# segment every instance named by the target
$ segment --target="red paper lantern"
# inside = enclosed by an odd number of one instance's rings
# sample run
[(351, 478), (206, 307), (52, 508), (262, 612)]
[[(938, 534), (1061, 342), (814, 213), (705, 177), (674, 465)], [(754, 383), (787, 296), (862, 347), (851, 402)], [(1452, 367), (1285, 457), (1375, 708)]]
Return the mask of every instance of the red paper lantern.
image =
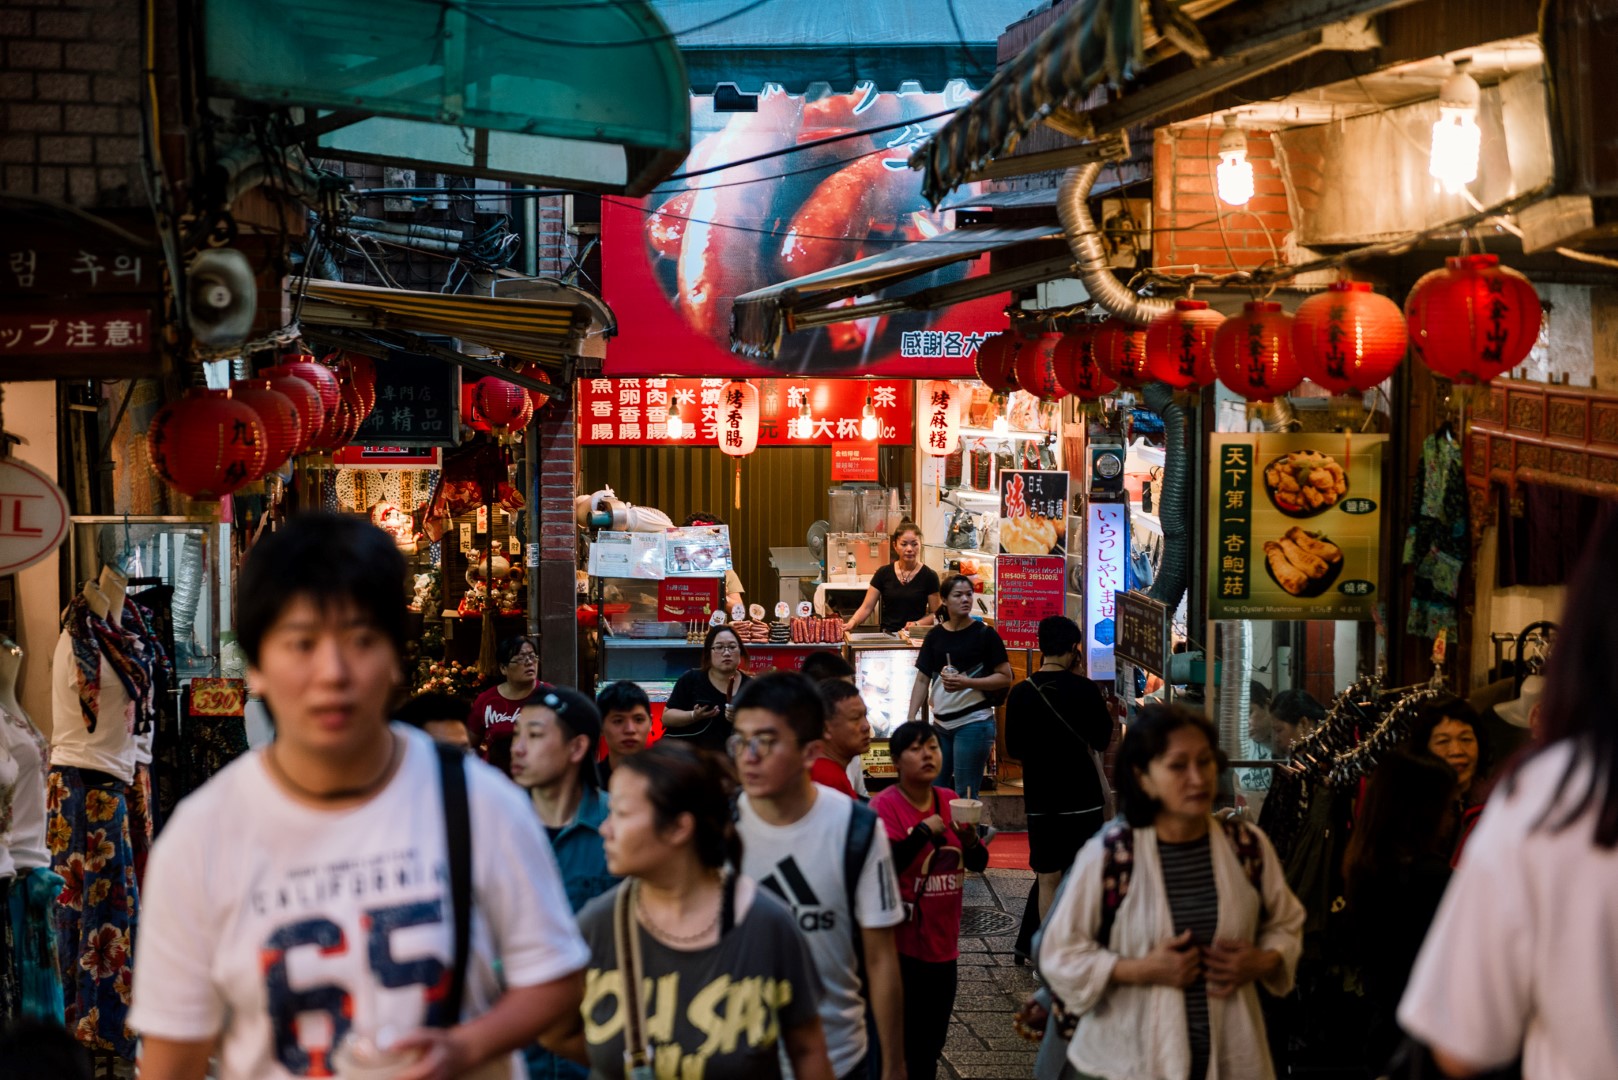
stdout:
[(1223, 315), (1210, 309), (1206, 302), (1189, 299), (1175, 300), (1174, 309), (1153, 320), (1146, 333), (1146, 363), (1150, 377), (1178, 390), (1210, 385), (1216, 380), (1212, 357), (1215, 334), (1226, 319)]
[(495, 377), (486, 377), (476, 384), (474, 396), (474, 407), (478, 416), (497, 432), (510, 432), (524, 427), (532, 417), (533, 403), (527, 392), (517, 385)]
[(1369, 390), (1387, 379), (1403, 360), (1409, 340), (1403, 315), (1393, 301), (1374, 292), (1369, 283), (1345, 281), (1332, 284), (1327, 291), (1307, 298), (1295, 311), (1292, 336), (1296, 360), (1306, 378), (1335, 394)]
[(280, 365), (267, 369), (262, 373), (273, 377), (285, 375), (300, 379), (311, 385), (319, 396), (322, 412), (320, 427), (308, 444), (302, 448), (304, 452), (329, 452), (341, 445), (338, 413), (342, 397), (340, 385), (336, 376), (326, 365), (317, 362), (311, 354), (296, 354)]
[(1096, 362), (1104, 373), (1123, 387), (1138, 388), (1152, 379), (1146, 363), (1146, 333), (1144, 329), (1119, 319), (1114, 318), (1097, 325), (1095, 332)]
[(337, 441), (337, 448), (348, 445), (355, 437), (369, 414), (361, 388), (351, 379), (343, 379), (340, 384), (340, 400), (338, 408), (338, 422), (334, 437)]
[(476, 394), (477, 382), (463, 382), (461, 386), (461, 418), (462, 424), (476, 432), (485, 433), (492, 433), (494, 429), (479, 413), (476, 404)]
[(363, 417), (368, 417), (375, 407), (377, 399), (377, 380), (375, 362), (371, 357), (362, 354), (349, 352), (344, 354), (354, 383), (360, 389), (364, 405)]
[(990, 337), (979, 346), (975, 359), (975, 368), (979, 379), (994, 393), (1008, 393), (1019, 388), (1017, 373), (1017, 360), (1019, 352), (1025, 344), (1025, 339), (1010, 330)]
[(746, 381), (736, 380), (727, 383), (721, 392), (717, 430), (719, 447), (725, 454), (735, 457), (744, 457), (756, 450), (759, 430), (759, 395), (756, 387)]
[(249, 404), (232, 399), (230, 391), (196, 388), (160, 409), (147, 430), (148, 449), (153, 468), (162, 480), (189, 497), (200, 499), (222, 499), (263, 473), (266, 456), (266, 433), (257, 413)]
[(946, 456), (958, 449), (960, 422), (959, 395), (954, 382), (946, 380), (934, 380), (924, 384), (922, 400), (923, 450), (931, 456)]
[(1292, 317), (1286, 314), (1278, 302), (1254, 301), (1245, 304), (1242, 313), (1226, 320), (1215, 334), (1214, 363), (1219, 380), (1231, 391), (1252, 401), (1267, 401), (1286, 394), (1301, 382), (1303, 376), (1294, 356), (1292, 340)]
[(1054, 351), (1062, 335), (1051, 333), (1028, 339), (1015, 356), (1015, 370), (1019, 387), (1041, 400), (1053, 400), (1063, 396), (1063, 391), (1054, 372)]
[(302, 438), (302, 428), (299, 410), (292, 399), (274, 387), (274, 380), (255, 379), (251, 380), (236, 380), (231, 383), (232, 399), (245, 403), (257, 413), (265, 431), (265, 458), (261, 471), (251, 479), (257, 480), (279, 469), (295, 452)]
[(1118, 385), (1101, 369), (1096, 356), (1096, 324), (1080, 324), (1065, 332), (1056, 347), (1053, 359), (1053, 365), (1058, 382), (1066, 393), (1082, 401), (1093, 401), (1116, 392)]
[(1404, 307), (1412, 347), (1420, 358), (1437, 374), (1458, 382), (1487, 382), (1509, 371), (1525, 359), (1537, 340), (1542, 314), (1539, 297), (1525, 276), (1500, 264), (1497, 255), (1480, 254), (1447, 258), (1445, 269), (1431, 271), (1416, 282)]
[[(541, 382), (551, 384), (553, 380), (546, 369), (536, 362), (528, 362), (515, 369), (517, 373), (524, 375)], [(550, 399), (550, 394), (528, 388), (527, 392), (533, 403), (533, 408), (536, 413), (545, 406)]]
[(299, 436), (293, 454), (302, 454), (309, 450), (323, 425), (325, 413), (320, 396), (315, 387), (305, 380), (288, 375), (271, 375), (273, 368), (259, 374), (268, 388), (280, 393), (288, 399), (296, 409), (299, 421)]

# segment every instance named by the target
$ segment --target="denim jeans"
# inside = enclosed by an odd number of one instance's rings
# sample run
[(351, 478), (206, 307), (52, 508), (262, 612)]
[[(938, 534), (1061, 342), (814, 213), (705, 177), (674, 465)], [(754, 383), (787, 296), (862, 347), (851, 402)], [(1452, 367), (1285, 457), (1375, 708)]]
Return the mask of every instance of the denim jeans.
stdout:
[(997, 724), (992, 716), (984, 720), (971, 722), (951, 730), (934, 724), (934, 728), (940, 745), (942, 759), (937, 785), (951, 787), (959, 798), (978, 798), (985, 769), (997, 736)]

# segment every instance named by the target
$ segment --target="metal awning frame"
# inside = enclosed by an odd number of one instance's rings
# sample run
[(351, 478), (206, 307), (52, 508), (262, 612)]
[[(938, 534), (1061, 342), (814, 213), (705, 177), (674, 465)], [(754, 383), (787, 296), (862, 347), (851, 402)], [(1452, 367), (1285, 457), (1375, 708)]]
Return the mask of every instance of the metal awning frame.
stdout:
[(475, 357), (440, 345), (415, 332), (398, 330), (374, 330), (364, 333), (324, 327), (303, 326), (300, 332), (305, 339), (343, 349), (369, 353), (378, 349), (403, 351), (433, 356), (481, 376), (493, 376), (528, 390), (538, 391), (563, 404), (569, 404), (575, 365), (573, 359), (564, 359), (556, 368), (560, 377), (557, 383), (548, 383), (498, 365), (485, 358)]

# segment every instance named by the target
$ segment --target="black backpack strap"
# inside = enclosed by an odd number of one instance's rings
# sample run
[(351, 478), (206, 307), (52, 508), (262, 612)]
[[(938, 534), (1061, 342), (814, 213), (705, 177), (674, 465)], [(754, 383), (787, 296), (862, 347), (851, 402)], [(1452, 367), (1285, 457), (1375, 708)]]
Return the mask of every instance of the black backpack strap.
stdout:
[(879, 821), (877, 813), (864, 804), (853, 801), (844, 848), (844, 866), (845, 890), (849, 916), (849, 925), (856, 962), (857, 976), (861, 985), (865, 984), (865, 961), (862, 934), (857, 912), (857, 899), (858, 883), (869, 855)]
[(430, 1026), (447, 1028), (459, 1023), (463, 1004), (470, 947), (471, 908), (473, 899), (470, 814), (464, 752), (452, 745), (437, 743), (443, 800), (453, 923), (454, 955), (447, 995), (429, 1015)]

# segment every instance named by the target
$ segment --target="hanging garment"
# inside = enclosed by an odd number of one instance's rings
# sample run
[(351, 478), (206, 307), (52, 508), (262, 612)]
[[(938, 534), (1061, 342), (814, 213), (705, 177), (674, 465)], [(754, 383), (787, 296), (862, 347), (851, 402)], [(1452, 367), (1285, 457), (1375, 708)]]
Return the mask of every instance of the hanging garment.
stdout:
[(1461, 575), (1468, 553), (1468, 503), (1459, 441), (1434, 434), (1424, 441), (1403, 557), (1404, 565), (1416, 567), (1407, 631), (1424, 638), (1436, 638), (1440, 630), (1448, 630), (1453, 637), (1458, 631), (1457, 606)]
[(128, 618), (128, 607), (118, 627), (96, 615), (81, 593), (74, 596), (62, 618), (61, 627), (69, 635), (75, 667), (72, 681), (77, 692), (81, 713), (88, 731), (95, 732), (100, 719), (99, 697), (101, 659), (105, 658), (135, 705), (137, 718), (144, 707), (149, 710), (151, 697), (151, 657), (147, 655), (148, 647), (137, 632), (126, 627), (122, 621)]
[(187, 748), (182, 737), (176, 690), (178, 677), (173, 664), (175, 654), (172, 610), (174, 587), (167, 585), (159, 585), (130, 595), (147, 612), (147, 622), (153, 638), (167, 662), (157, 667), (158, 683), (154, 690), (156, 712), (151, 753), (151, 812), (154, 834), (159, 833), (179, 800), (201, 783), (188, 778), (185, 763)]
[(47, 796), (52, 815), (47, 834), (55, 871), (65, 882), (54, 907), (58, 965), (64, 986), (64, 1023), (82, 1045), (129, 1061), (135, 1057), (136, 1040), (126, 1023), (131, 997), (131, 952), (137, 922), (138, 892), (129, 827), (126, 784), (95, 770), (56, 765), (50, 772)]
[(53, 916), (57, 898), (63, 887), (62, 877), (47, 867), (38, 867), (20, 874), (13, 880), (8, 898), (8, 909), (0, 909), (10, 929), (10, 941), (19, 994), (16, 1015), (59, 1024), (64, 1022), (63, 985), (59, 966)]
[(146, 861), (155, 836), (155, 825), (152, 812), (153, 801), (150, 764), (137, 764), (134, 777), (126, 789), (126, 802), (128, 818), (128, 826), (137, 885), (143, 881)]

